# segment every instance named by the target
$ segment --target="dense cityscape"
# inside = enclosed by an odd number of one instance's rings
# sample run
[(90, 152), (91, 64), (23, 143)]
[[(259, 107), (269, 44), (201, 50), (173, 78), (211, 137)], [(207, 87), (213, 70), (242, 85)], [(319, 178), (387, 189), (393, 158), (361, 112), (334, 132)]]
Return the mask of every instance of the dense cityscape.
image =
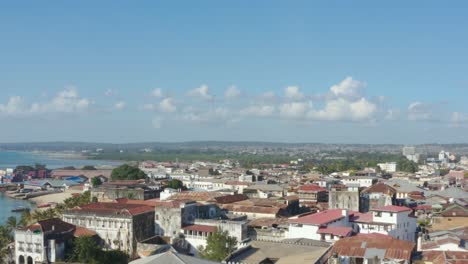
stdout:
[[(122, 162), (118, 165), (47, 168), (47, 164), (21, 165), (0, 170), (2, 192), (9, 198), (29, 201), (26, 206), (14, 208), (0, 230), (1, 259), (6, 263), (171, 263), (176, 260), (188, 263), (320, 263), (459, 263), (467, 260), (465, 243), (468, 226), (468, 156), (441, 150), (437, 153), (422, 152), (422, 148), (403, 146), (399, 154), (377, 153), (363, 157), (358, 151), (335, 158), (323, 150), (315, 152), (317, 156), (330, 157), (325, 160), (298, 158), (281, 163), (260, 162), (225, 158), (221, 160), (185, 160), (161, 161), (153, 160)], [(71, 154), (106, 153), (104, 148), (88, 149), (48, 153), (56, 157), (61, 153), (66, 156)], [(148, 147), (134, 154), (144, 156), (153, 151)], [(270, 157), (268, 153), (256, 154), (257, 158)]]
[(60, 1), (0, 1), (0, 264), (468, 264), (468, 0), (437, 1), (428, 0), (358, 1), (263, 0), (131, 1), (100, 0)]

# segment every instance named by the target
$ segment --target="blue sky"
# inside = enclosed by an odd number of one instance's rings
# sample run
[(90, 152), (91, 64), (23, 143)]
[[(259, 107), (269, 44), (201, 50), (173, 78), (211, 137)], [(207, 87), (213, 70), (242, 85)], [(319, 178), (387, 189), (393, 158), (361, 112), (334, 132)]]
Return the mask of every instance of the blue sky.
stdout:
[(370, 1), (116, 1), (5, 1), (0, 4), (0, 119), (4, 128), (0, 133), (0, 142), (61, 140), (115, 142), (212, 140), (252, 140), (294, 142), (380, 143), (468, 142), (468, 106), (465, 102), (468, 94), (468, 3), (464, 1), (393, 1), (386, 3)]

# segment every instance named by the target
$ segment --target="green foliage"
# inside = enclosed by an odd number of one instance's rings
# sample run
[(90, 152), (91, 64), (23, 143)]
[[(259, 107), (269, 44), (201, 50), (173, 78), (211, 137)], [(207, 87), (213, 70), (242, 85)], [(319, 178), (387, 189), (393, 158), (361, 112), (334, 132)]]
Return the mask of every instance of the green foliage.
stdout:
[(464, 178), (467, 179), (468, 177), (468, 172), (465, 172), (464, 174)]
[(217, 176), (222, 174), (220, 173), (219, 172), (219, 171), (212, 168), (209, 168), (209, 175)]
[(68, 167), (64, 167), (61, 169), (66, 170), (75, 170), (77, 169), (73, 166), (66, 166)]
[(34, 169), (34, 167), (25, 165), (19, 165), (21, 166), (18, 166), (15, 168), (15, 172), (26, 172), (33, 171)]
[(13, 230), (18, 227), (19, 224), (17, 219), (15, 216), (11, 216), (7, 218), (6, 226), (9, 230)]
[(207, 243), (206, 248), (200, 248), (200, 256), (206, 259), (216, 261), (220, 261), (224, 260), (227, 256), (236, 250), (237, 240), (235, 237), (230, 237), (227, 231), (217, 231), (217, 232), (209, 234), (207, 238)]
[(49, 208), (45, 210), (36, 210), (31, 213), (28, 211), (22, 213), (21, 218), (18, 224), (20, 226), (26, 226), (35, 222), (48, 219), (55, 218), (61, 218), (61, 215), (63, 212), (65, 210), (91, 203), (92, 201), (91, 196), (89, 191), (87, 191), (78, 196), (71, 197), (64, 200), (64, 202), (56, 205), (55, 208)]
[(44, 164), (36, 163), (34, 168), (37, 170), (45, 170), (46, 169), (46, 165)]
[(417, 171), (418, 171), (418, 164), (405, 158), (406, 157), (402, 157), (398, 160), (397, 165), (397, 170), (399, 171), (413, 173)]
[(183, 182), (179, 180), (175, 179), (173, 179), (169, 181), (167, 185), (168, 188), (177, 189), (183, 189), (184, 187)]
[(102, 183), (101, 179), (99, 177), (95, 177), (91, 179), (91, 183), (93, 187), (101, 185)]
[(83, 237), (79, 237), (74, 240), (73, 251), (71, 256), (69, 260), (71, 262), (94, 263), (96, 263), (95, 260), (99, 254), (100, 253), (100, 249), (93, 238), (89, 236), (85, 236)]
[(90, 165), (85, 165), (87, 166), (83, 166), (82, 169), (83, 170), (96, 170), (96, 168), (95, 167)]
[(11, 230), (8, 228), (4, 226), (0, 226), (0, 260), (5, 259), (8, 252), (7, 246), (13, 241), (13, 238), (11, 234)]
[(135, 180), (144, 179), (146, 178), (146, 174), (138, 168), (125, 164), (113, 169), (111, 176), (111, 180)]
[(128, 263), (129, 257), (126, 253), (116, 250), (105, 251), (100, 248), (93, 237), (80, 237), (75, 239), (73, 247), (73, 251), (69, 259), (69, 262), (79, 262), (84, 263), (103, 264), (112, 263), (119, 264), (124, 264)]

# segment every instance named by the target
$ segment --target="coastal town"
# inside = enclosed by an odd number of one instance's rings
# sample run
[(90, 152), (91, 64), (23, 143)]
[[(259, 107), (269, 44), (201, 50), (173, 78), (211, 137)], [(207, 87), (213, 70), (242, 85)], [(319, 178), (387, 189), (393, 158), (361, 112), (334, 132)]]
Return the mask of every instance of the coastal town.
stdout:
[(468, 263), (468, 249), (466, 242), (468, 235), (468, 157), (442, 150), (432, 155), (421, 156), (415, 147), (403, 147), (400, 154), (402, 160), (390, 160), (360, 169), (326, 170), (299, 158), (285, 163), (268, 163), (247, 164), (234, 159), (225, 159), (217, 161), (164, 161), (150, 160), (126, 163), (114, 168), (89, 166), (49, 169), (42, 164), (18, 166), (0, 171), (2, 193), (10, 198), (30, 201), (31, 207), (16, 207), (0, 233), (11, 232), (11, 240), (2, 239), (1, 260), (5, 263), (33, 264), (40, 263), (108, 263), (157, 264), (170, 263), (283, 264), (306, 263), (314, 264), (395, 263), (439, 264), (446, 263)]

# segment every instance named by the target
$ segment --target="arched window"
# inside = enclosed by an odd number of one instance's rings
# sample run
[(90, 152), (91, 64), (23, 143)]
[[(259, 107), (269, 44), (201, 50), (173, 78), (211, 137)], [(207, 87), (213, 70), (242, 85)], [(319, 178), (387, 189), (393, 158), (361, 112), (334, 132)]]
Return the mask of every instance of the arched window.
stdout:
[(24, 264), (25, 263), (25, 259), (24, 256), (20, 255), (19, 260), (18, 258), (18, 263), (20, 264)]
[(27, 264), (33, 264), (33, 260), (31, 256), (30, 255), (27, 259)]

